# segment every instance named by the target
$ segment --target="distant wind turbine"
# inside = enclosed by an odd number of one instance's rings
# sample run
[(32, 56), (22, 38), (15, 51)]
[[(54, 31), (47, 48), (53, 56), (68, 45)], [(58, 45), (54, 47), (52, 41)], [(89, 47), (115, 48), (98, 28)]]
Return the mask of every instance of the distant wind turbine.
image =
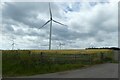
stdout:
[(14, 42), (10, 45), (12, 46), (12, 50), (14, 50), (15, 42), (14, 41), (14, 37), (12, 41)]
[(57, 21), (52, 18), (52, 13), (50, 3), (49, 4), (49, 8), (50, 14), (50, 18), (46, 23), (42, 25), (39, 29), (43, 27), (50, 22), (50, 29), (49, 42), (49, 50), (51, 50), (51, 40), (52, 28), (52, 21), (61, 25), (66, 26), (68, 25), (65, 25)]
[[(12, 41), (11, 47), (12, 45), (12, 48), (10, 49), (14, 50), (15, 49), (15, 45), (19, 45), (17, 44), (16, 44), (14, 40), (16, 39), (14, 38), (13, 37), (11, 41)], [(18, 49), (17, 47), (16, 49)]]
[(95, 48), (95, 44), (92, 42), (91, 42), (89, 47), (91, 48)]
[(59, 43), (59, 46), (61, 50), (61, 46), (65, 45), (65, 43)]

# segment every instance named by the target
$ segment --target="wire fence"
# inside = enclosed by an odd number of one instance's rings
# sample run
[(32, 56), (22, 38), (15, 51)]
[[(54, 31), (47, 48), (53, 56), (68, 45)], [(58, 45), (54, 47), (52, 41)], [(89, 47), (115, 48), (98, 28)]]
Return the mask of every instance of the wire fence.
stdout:
[(74, 64), (79, 63), (90, 64), (99, 62), (110, 61), (113, 59), (112, 56), (113, 55), (109, 53), (107, 54), (103, 53), (89, 54), (53, 54), (41, 53), (40, 57), (41, 59), (41, 63), (46, 63), (61, 64)]
[(50, 53), (42, 52), (34, 53), (33, 53), (30, 51), (25, 50), (27, 51), (19, 51), (16, 50), (12, 51), (3, 51), (3, 55), (4, 53), (3, 59), (8, 60), (8, 59), (11, 60), (15, 60), (22, 61), (21, 63), (23, 62), (24, 64), (26, 60), (27, 62), (29, 61), (40, 64), (76, 64), (80, 63), (85, 64), (91, 64), (104, 62), (108, 61), (106, 62), (110, 61), (109, 62), (113, 60), (113, 53), (101, 53), (103, 52), (99, 53), (87, 54), (88, 53), (80, 54), (82, 53), (74, 54), (66, 54)]

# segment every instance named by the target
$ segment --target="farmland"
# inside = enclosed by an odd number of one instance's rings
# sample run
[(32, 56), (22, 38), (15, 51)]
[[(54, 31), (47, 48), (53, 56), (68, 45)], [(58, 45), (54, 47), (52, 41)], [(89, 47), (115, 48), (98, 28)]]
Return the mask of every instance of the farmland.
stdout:
[(3, 72), (3, 77), (18, 76), (22, 76), (38, 74), (50, 73), (62, 71), (66, 70), (77, 69), (83, 67), (84, 67), (96, 64), (107, 62), (112, 62), (113, 56), (113, 51), (108, 49), (91, 49), (89, 50), (3, 50), (2, 53), (2, 65), (3, 69), (2, 74)]
[(76, 50), (72, 49), (74, 50), (70, 49), (72, 50), (33, 50), (30, 52), (37, 53), (43, 52), (48, 53), (54, 53), (67, 54), (88, 54), (99, 53), (104, 52), (102, 53), (107, 53), (112, 52), (112, 50), (106, 49), (95, 49), (83, 50), (85, 49)]

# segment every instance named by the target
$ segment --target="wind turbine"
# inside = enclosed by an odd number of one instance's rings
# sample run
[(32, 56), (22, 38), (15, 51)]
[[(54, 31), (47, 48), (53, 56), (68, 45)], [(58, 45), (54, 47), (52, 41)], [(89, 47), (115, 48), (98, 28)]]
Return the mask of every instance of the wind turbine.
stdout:
[(12, 42), (11, 47), (12, 45), (12, 50), (14, 50), (15, 45), (17, 45), (14, 40), (16, 38), (12, 38)]
[(59, 44), (60, 50), (62, 46), (66, 44), (64, 43), (59, 43)]
[(12, 46), (12, 50), (14, 50), (15, 42), (14, 41), (14, 37), (12, 41), (13, 43), (10, 45)]
[(68, 25), (65, 25), (53, 19), (52, 14), (50, 3), (49, 4), (49, 8), (50, 14), (50, 18), (46, 23), (42, 25), (39, 29), (43, 27), (50, 22), (50, 28), (49, 41), (49, 50), (51, 50), (51, 38), (52, 34), (51, 36), (52, 32), (52, 21), (61, 25), (66, 26)]
[(95, 48), (95, 44), (92, 42), (91, 42), (89, 47), (91, 48)]

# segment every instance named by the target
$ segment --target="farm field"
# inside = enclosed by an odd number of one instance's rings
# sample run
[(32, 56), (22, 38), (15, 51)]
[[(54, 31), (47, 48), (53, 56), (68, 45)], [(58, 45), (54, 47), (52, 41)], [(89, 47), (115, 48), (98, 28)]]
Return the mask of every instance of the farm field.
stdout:
[(75, 69), (79, 69), (79, 68), (93, 65), (108, 62), (112, 62), (113, 52), (112, 50), (103, 49), (99, 50), (94, 50), (94, 49), (92, 50), (3, 50), (2, 53), (2, 66), (3, 72), (2, 70), (3, 77), (23, 76), (39, 74), (51, 73), (56, 72), (68, 70)]
[(70, 49), (72, 50), (31, 50), (31, 52), (36, 53), (44, 52), (47, 53), (54, 53), (67, 54), (88, 54), (99, 53), (104, 52), (102, 53), (107, 53), (112, 52), (112, 50), (106, 49), (87, 49), (89, 50), (82, 49), (78, 50), (80, 49), (76, 50), (73, 49), (74, 50)]

